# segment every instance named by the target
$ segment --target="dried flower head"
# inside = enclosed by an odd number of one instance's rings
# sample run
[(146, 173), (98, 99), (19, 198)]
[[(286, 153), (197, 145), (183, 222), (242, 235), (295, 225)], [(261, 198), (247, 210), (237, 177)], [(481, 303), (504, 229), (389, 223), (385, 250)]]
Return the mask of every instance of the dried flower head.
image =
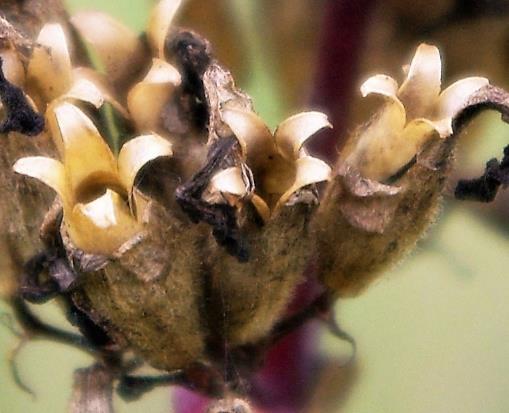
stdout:
[[(441, 64), (438, 49), (424, 44), (418, 47), (401, 88), (390, 76), (376, 75), (361, 86), (362, 95), (380, 95), (386, 101), (378, 113), (350, 139), (334, 168), (308, 153), (304, 144), (321, 130), (332, 127), (325, 114), (308, 110), (285, 119), (273, 133), (256, 113), (250, 97), (236, 86), (232, 74), (215, 59), (209, 42), (194, 32), (170, 27), (181, 1), (162, 0), (154, 7), (144, 41), (134, 32), (103, 13), (87, 12), (70, 18), (76, 32), (59, 23), (43, 24), (25, 69), (16, 49), (0, 49), (5, 79), (0, 78), (0, 94), (7, 117), (5, 133), (18, 145), (32, 135), (47, 139), (30, 153), (18, 151), (0, 164), (0, 177), (19, 196), (13, 171), (42, 181), (59, 195), (50, 209), (48, 197), (22, 233), (36, 239), (35, 221), (41, 224), (41, 252), (28, 260), (10, 293), (21, 320), (34, 320), (24, 301), (40, 302), (59, 296), (84, 336), (78, 338), (55, 329), (45, 333), (66, 342), (77, 342), (100, 358), (102, 364), (77, 374), (77, 386), (97, 373), (106, 381), (105, 392), (95, 389), (99, 398), (108, 398), (113, 380), (124, 397), (134, 397), (160, 383), (178, 383), (225, 400), (214, 405), (210, 411), (252, 411), (248, 404), (234, 395), (242, 388), (242, 379), (232, 372), (233, 363), (247, 376), (256, 370), (267, 347), (312, 316), (321, 318), (343, 339), (352, 340), (330, 319), (332, 298), (359, 293), (381, 270), (410, 250), (434, 218), (450, 163), (455, 134), (464, 112), (490, 103), (493, 93), (485, 78), (466, 78), (440, 92)], [(302, 310), (285, 319), (288, 306), (310, 263), (314, 263), (323, 293)], [(104, 73), (74, 63), (87, 61), (85, 56), (74, 57), (76, 34), (97, 53)], [(130, 374), (139, 359), (169, 374), (152, 380)], [(125, 134), (114, 142), (108, 123), (115, 123)], [(108, 120), (102, 111), (108, 104), (114, 115)], [(500, 167), (498, 185), (506, 185)], [(87, 392), (77, 389), (76, 399)], [(14, 98), (23, 111), (11, 104)]]

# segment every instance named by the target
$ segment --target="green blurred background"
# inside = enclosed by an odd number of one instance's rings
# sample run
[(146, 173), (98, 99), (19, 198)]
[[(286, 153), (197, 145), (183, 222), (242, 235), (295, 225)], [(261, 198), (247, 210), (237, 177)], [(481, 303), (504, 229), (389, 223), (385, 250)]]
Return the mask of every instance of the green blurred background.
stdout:
[[(358, 348), (356, 379), (336, 411), (350, 413), (387, 412), (438, 413), (500, 413), (509, 411), (507, 392), (509, 385), (509, 278), (507, 272), (509, 265), (509, 210), (506, 200), (500, 200), (495, 206), (482, 208), (456, 202), (449, 196), (439, 220), (412, 256), (382, 278), (359, 298), (341, 301), (336, 307), (341, 326), (356, 338)], [(306, 12), (312, 1), (281, 1), (280, 13), (296, 14), (293, 19), (277, 15), (267, 1), (243, 0), (217, 1), (216, 13), (224, 13), (221, 25), (203, 16), (203, 0), (189, 0), (184, 19), (186, 23), (198, 22), (199, 29), (212, 39), (220, 57), (230, 65), (240, 80), (239, 84), (253, 96), (258, 110), (272, 126), (291, 112), (302, 109), (313, 67), (313, 37), (319, 30), (321, 0)], [(43, 412), (65, 412), (71, 389), (71, 378), (75, 368), (88, 366), (92, 361), (89, 357), (69, 347), (42, 341), (29, 342), (18, 354), (17, 363), (21, 377), (36, 393), (35, 399), (18, 389), (10, 374), (6, 357), (19, 341), (6, 327), (0, 326), (0, 413)], [(509, 133), (509, 129), (492, 114), (478, 120), (464, 139), (469, 149), (458, 154), (462, 173), (475, 175), (490, 157), (499, 156)], [(120, 0), (105, 2), (98, 0), (68, 0), (69, 10), (98, 9), (106, 11), (137, 30), (143, 29), (151, 2), (147, 0)], [(169, 412), (170, 394), (166, 389), (159, 389), (130, 404), (115, 400), (118, 412)], [(321, 351), (332, 359), (348, 355), (349, 348), (325, 333), (321, 341)], [(376, 57), (367, 49), (364, 67), (372, 60), (377, 63), (373, 70), (395, 71), (394, 58), (388, 55), (385, 66), (382, 51)], [(47, 319), (68, 327), (57, 306), (49, 304), (37, 307)], [(497, 19), (490, 29), (494, 39), (507, 32), (509, 20)], [(288, 33), (309, 33), (310, 42), (292, 42)], [(493, 73), (479, 65), (480, 69), (504, 84), (506, 73)], [(486, 46), (498, 60), (504, 59), (492, 42)], [(483, 27), (479, 18), (460, 32), (463, 39), (469, 27)], [(301, 81), (296, 83), (284, 70), (300, 73)], [(230, 48), (231, 37), (221, 35), (225, 30), (235, 34), (234, 50)], [(408, 47), (399, 54), (409, 55), (414, 46), (408, 39)], [(0, 312), (9, 312), (8, 308), (0, 302)], [(466, 58), (472, 63), (474, 73), (479, 62)], [(356, 108), (352, 117), (362, 110)], [(447, 45), (448, 37), (440, 41)], [(452, 52), (462, 55), (455, 47)], [(465, 67), (453, 70), (460, 73)]]

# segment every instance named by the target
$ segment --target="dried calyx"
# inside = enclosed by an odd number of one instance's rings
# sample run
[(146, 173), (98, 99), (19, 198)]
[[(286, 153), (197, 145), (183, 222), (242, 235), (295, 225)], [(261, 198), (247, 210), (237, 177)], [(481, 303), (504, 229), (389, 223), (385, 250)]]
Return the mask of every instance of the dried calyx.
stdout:
[[(493, 107), (505, 113), (508, 107), (505, 92), (492, 88), (484, 78), (466, 78), (441, 91), (441, 60), (436, 47), (420, 45), (400, 88), (389, 76), (377, 75), (365, 81), (360, 92), (384, 99), (382, 109), (351, 137), (334, 168), (307, 153), (305, 143), (322, 129), (331, 127), (326, 115), (311, 111), (290, 116), (272, 132), (255, 112), (250, 96), (236, 87), (231, 73), (214, 58), (209, 42), (192, 31), (169, 28), (181, 1), (161, 0), (152, 13), (145, 42), (120, 23), (99, 12), (82, 13), (70, 19), (78, 34), (98, 55), (105, 73), (73, 65), (71, 36), (57, 23), (43, 25), (26, 69), (4, 64), (5, 81), (0, 78), (0, 94), (8, 116), (3, 125), (15, 125), (24, 135), (39, 132), (42, 112), (47, 123), (43, 134), (59, 154), (34, 152), (17, 160), (13, 170), (43, 182), (59, 195), (41, 230), (46, 251), (27, 262), (18, 293), (28, 301), (39, 302), (58, 295), (63, 298), (87, 340), (115, 373), (109, 380), (119, 379), (123, 390), (137, 394), (134, 383), (147, 390), (158, 384), (179, 383), (218, 396), (239, 386), (230, 368), (236, 361), (251, 372), (264, 349), (292, 326), (329, 311), (332, 297), (357, 294), (384, 268), (410, 250), (433, 220), (448, 171), (457, 130), (479, 109)], [(283, 317), (310, 261), (326, 291), (318, 302), (287, 320)], [(172, 372), (156, 381), (128, 376), (120, 361), (129, 348), (154, 367)], [(484, 181), (470, 184), (469, 191), (490, 194), (507, 183), (507, 159), (498, 164), (491, 162)], [(123, 145), (110, 143), (103, 108), (114, 111), (113, 119), (131, 136)], [(0, 51), (5, 63), (13, 50)], [(25, 129), (31, 115), (35, 126)], [(320, 198), (319, 184), (325, 187)]]

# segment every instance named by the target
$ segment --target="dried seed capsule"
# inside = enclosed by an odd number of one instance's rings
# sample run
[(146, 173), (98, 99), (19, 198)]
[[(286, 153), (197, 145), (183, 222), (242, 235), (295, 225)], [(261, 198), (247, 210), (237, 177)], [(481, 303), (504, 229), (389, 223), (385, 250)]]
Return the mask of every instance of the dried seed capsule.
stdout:
[[(197, 241), (201, 235), (201, 227), (190, 228), (154, 202), (149, 208), (150, 212), (149, 222), (142, 237), (135, 239), (123, 246), (105, 266), (99, 270), (82, 274), (82, 287), (73, 295), (75, 303), (108, 332), (116, 341), (134, 349), (156, 368), (167, 370), (183, 368), (204, 357), (205, 328), (202, 324), (200, 310), (203, 301), (202, 286), (201, 257)], [(68, 252), (72, 255), (77, 255), (71, 246)]]

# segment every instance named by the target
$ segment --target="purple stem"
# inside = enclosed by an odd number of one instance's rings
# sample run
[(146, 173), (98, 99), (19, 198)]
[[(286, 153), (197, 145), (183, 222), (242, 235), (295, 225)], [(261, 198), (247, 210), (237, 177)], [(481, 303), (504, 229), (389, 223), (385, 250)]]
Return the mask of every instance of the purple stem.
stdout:
[(315, 77), (314, 86), (310, 99), (311, 106), (328, 114), (335, 129), (325, 131), (309, 145), (310, 150), (324, 159), (333, 162), (345, 139), (345, 132), (349, 115), (349, 107), (355, 90), (361, 53), (363, 49), (366, 32), (366, 28), (369, 24), (371, 13), (377, 0), (328, 0), (325, 6), (323, 29), (319, 47), (317, 71)]

